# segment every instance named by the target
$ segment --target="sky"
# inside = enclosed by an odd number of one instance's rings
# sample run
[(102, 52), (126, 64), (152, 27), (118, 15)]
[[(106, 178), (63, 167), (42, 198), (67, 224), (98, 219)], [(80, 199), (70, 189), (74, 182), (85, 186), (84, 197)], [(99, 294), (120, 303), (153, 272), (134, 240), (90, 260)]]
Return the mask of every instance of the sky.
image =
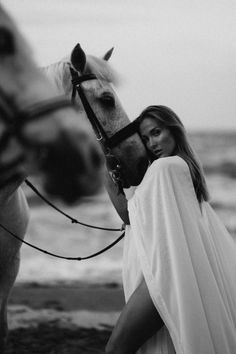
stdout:
[(131, 121), (147, 106), (153, 104), (167, 105), (177, 113), (188, 130), (236, 130), (236, 0), (39, 0), (5, 0), (0, 1), (13, 17), (33, 49), (35, 60), (41, 66), (55, 62), (68, 55), (76, 43), (80, 43), (86, 53), (101, 56), (111, 47), (115, 48), (110, 63), (122, 77), (121, 85), (115, 89)]

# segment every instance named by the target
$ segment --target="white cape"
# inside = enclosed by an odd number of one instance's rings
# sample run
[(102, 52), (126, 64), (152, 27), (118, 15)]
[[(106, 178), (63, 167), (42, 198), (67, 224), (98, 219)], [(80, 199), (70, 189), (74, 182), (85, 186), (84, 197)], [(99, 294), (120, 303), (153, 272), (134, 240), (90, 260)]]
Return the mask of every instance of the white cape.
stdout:
[(128, 202), (129, 215), (131, 226), (127, 227), (125, 240), (123, 277), (126, 300), (129, 298), (144, 276), (151, 298), (166, 325), (142, 347), (139, 353), (172, 354), (236, 354), (236, 244), (209, 204), (204, 201), (200, 207), (195, 194), (188, 166), (179, 156), (157, 159), (148, 169), (141, 184), (137, 187), (134, 194)]

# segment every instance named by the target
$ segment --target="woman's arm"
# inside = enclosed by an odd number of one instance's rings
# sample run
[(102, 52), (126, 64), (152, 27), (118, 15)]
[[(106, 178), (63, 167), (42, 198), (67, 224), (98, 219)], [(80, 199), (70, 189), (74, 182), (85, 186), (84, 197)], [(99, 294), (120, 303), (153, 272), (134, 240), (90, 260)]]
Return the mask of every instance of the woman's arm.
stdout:
[(163, 326), (163, 322), (151, 299), (145, 280), (144, 279), (132, 295), (123, 310), (108, 342), (106, 348), (106, 354), (133, 354), (152, 336)]
[(106, 169), (105, 174), (105, 186), (109, 195), (110, 198), (118, 214), (122, 220), (126, 225), (130, 224), (127, 206), (127, 200), (124, 194), (118, 194), (118, 188), (114, 183), (108, 171)]

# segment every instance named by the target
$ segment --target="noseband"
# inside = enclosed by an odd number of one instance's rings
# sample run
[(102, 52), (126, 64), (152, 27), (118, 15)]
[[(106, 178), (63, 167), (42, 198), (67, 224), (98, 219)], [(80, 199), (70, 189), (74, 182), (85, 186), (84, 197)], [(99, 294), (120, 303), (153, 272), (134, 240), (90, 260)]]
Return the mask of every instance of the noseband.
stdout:
[(3, 132), (0, 136), (0, 151), (2, 151), (7, 145), (12, 136), (16, 136), (23, 145), (30, 145), (26, 138), (24, 137), (23, 130), (24, 126), (28, 123), (35, 120), (44, 118), (47, 114), (72, 105), (70, 101), (63, 96), (55, 97), (51, 99), (41, 101), (28, 106), (23, 109), (19, 109), (14, 102), (10, 96), (8, 96), (0, 87), (0, 115), (3, 122), (5, 126), (3, 127), (5, 128)]
[(137, 132), (135, 122), (131, 122), (126, 126), (117, 132), (113, 136), (108, 137), (104, 129), (93, 110), (87, 98), (83, 88), (81, 84), (86, 81), (93, 80), (99, 80), (95, 74), (86, 74), (79, 76), (78, 72), (71, 67), (70, 68), (73, 88), (72, 93), (71, 100), (73, 104), (75, 101), (76, 92), (78, 93), (84, 109), (89, 120), (91, 124), (97, 139), (101, 146), (105, 155), (108, 168), (111, 173), (111, 176), (114, 182), (119, 188), (119, 192), (123, 192), (122, 184), (121, 167), (122, 169), (121, 162), (117, 157), (112, 154), (111, 150), (121, 143), (123, 141), (131, 136)]

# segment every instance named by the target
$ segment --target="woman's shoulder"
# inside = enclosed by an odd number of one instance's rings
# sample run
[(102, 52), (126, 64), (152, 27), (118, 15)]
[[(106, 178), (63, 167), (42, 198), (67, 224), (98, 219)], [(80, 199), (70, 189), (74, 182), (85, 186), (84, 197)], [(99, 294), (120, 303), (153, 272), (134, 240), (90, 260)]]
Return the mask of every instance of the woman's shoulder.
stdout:
[(160, 171), (173, 171), (188, 170), (188, 166), (184, 159), (177, 155), (173, 156), (172, 156), (160, 158), (154, 161), (150, 167), (150, 169), (154, 169)]
[(189, 169), (187, 164), (184, 159), (176, 155), (175, 156), (163, 157), (158, 159), (154, 161), (153, 162), (148, 169), (144, 177), (143, 182), (148, 181), (151, 179), (156, 178), (171, 176), (180, 177), (180, 178), (185, 175), (189, 175)]

